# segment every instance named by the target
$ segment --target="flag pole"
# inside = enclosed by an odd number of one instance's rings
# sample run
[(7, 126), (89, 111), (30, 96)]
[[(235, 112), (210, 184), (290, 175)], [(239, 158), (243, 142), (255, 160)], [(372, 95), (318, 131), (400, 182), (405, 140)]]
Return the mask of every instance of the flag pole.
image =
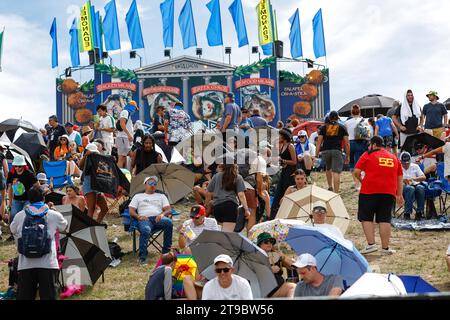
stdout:
[(225, 63), (224, 51), (225, 49), (224, 45), (222, 43), (222, 62)]
[(2, 59), (4, 43), (5, 35), (5, 25), (2, 32), (2, 38), (0, 50), (0, 72), (2, 72)]
[(251, 52), (250, 45), (247, 45), (248, 49), (248, 54), (249, 66), (251, 63)]

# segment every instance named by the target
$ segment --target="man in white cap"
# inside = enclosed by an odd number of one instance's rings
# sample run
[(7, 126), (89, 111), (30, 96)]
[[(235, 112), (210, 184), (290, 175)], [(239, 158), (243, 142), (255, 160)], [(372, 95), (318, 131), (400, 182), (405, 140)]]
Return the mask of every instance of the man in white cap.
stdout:
[(147, 262), (148, 252), (147, 247), (150, 235), (157, 230), (164, 230), (164, 237), (162, 253), (164, 254), (170, 252), (172, 241), (173, 225), (170, 218), (171, 214), (171, 207), (167, 198), (164, 194), (156, 193), (156, 189), (159, 179), (155, 176), (151, 176), (144, 179), (145, 193), (136, 194), (132, 199), (129, 205), (130, 216), (138, 221), (138, 229), (140, 233), (139, 246), (139, 260), (140, 264), (145, 265)]
[(344, 289), (342, 276), (336, 275), (322, 275), (317, 269), (317, 260), (310, 254), (306, 253), (299, 256), (293, 265), (296, 268), (299, 275), (302, 279), (302, 281), (298, 283), (295, 290), (294, 297), (315, 296), (334, 296), (336, 297), (341, 295)]
[(214, 259), (214, 266), (217, 277), (207, 282), (204, 287), (202, 295), (202, 300), (253, 300), (253, 296), (249, 282), (246, 279), (232, 273), (235, 271), (233, 265), (233, 261), (231, 257), (222, 253)]
[(340, 229), (333, 225), (326, 223), (327, 213), (327, 207), (326, 202), (318, 200), (320, 201), (316, 201), (313, 205), (312, 214), (312, 221), (314, 226), (320, 229), (324, 229), (330, 232), (334, 235), (340, 238), (344, 238), (344, 237)]
[(298, 134), (297, 139), (296, 146), (295, 144), (298, 164), (302, 170), (304, 170), (306, 174), (307, 180), (309, 180), (310, 174), (312, 170), (315, 158), (316, 150), (316, 146), (308, 141), (308, 133), (304, 130), (301, 130)]
[(412, 163), (412, 158), (409, 152), (403, 152), (400, 156), (400, 160), (402, 165), (403, 175), (403, 196), (405, 201), (405, 205), (404, 220), (411, 220), (411, 215), (413, 208), (414, 202), (417, 202), (417, 207), (415, 217), (417, 221), (421, 220), (423, 216), (425, 205), (425, 193), (426, 189), (424, 185), (421, 184), (421, 182), (426, 180), (426, 176), (417, 164)]

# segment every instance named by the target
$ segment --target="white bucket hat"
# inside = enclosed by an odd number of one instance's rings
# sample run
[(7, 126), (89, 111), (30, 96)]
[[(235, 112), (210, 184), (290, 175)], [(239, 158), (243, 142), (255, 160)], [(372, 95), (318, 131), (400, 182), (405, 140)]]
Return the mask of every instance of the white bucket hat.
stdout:
[(27, 164), (25, 160), (25, 157), (22, 155), (18, 155), (14, 156), (14, 157), (12, 165), (15, 166), (26, 166)]

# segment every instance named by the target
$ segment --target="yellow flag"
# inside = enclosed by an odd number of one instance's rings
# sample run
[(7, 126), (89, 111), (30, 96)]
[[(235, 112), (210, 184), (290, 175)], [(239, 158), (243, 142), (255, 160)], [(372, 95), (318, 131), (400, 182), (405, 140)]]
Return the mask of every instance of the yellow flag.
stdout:
[(81, 42), (80, 51), (90, 51), (94, 50), (93, 27), (92, 20), (92, 16), (91, 1), (87, 1), (81, 9), (80, 20), (80, 34)]
[(272, 12), (270, 2), (270, 0), (261, 0), (257, 7), (258, 24), (260, 45), (262, 46), (273, 42), (274, 40), (273, 34), (272, 17)]

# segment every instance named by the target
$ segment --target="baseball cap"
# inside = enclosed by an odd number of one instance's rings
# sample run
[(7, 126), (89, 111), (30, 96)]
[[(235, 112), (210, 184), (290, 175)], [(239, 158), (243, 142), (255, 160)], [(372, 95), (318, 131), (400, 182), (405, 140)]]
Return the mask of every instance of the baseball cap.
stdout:
[(190, 217), (193, 218), (197, 218), (201, 216), (205, 216), (206, 214), (206, 210), (204, 206), (200, 205), (196, 205), (192, 207), (190, 211)]
[(219, 262), (223, 262), (232, 266), (233, 266), (233, 262), (232, 258), (228, 255), (224, 254), (222, 254), (218, 256), (214, 259), (214, 264), (217, 264)]
[(317, 266), (317, 262), (314, 256), (310, 255), (312, 254), (305, 253), (305, 254), (300, 255), (297, 259), (292, 265), (298, 268), (303, 268), (309, 266)]
[(97, 146), (95, 143), (90, 143), (86, 146), (86, 150), (87, 150), (94, 153), (99, 153)]
[(320, 201), (316, 201), (313, 205), (313, 211), (317, 209), (322, 209), (327, 210), (327, 206), (325, 202), (318, 200)]
[(400, 158), (401, 162), (406, 164), (411, 163), (411, 156), (409, 152), (403, 152), (400, 156)]
[(66, 122), (65, 127), (74, 127), (74, 125), (70, 122)]
[(158, 183), (159, 181), (158, 177), (154, 176), (150, 176), (146, 178), (145, 177), (144, 184), (146, 184), (149, 180), (153, 180)]
[(299, 137), (303, 136), (307, 137), (307, 132), (305, 130), (301, 130), (301, 132), (300, 130), (297, 136)]

